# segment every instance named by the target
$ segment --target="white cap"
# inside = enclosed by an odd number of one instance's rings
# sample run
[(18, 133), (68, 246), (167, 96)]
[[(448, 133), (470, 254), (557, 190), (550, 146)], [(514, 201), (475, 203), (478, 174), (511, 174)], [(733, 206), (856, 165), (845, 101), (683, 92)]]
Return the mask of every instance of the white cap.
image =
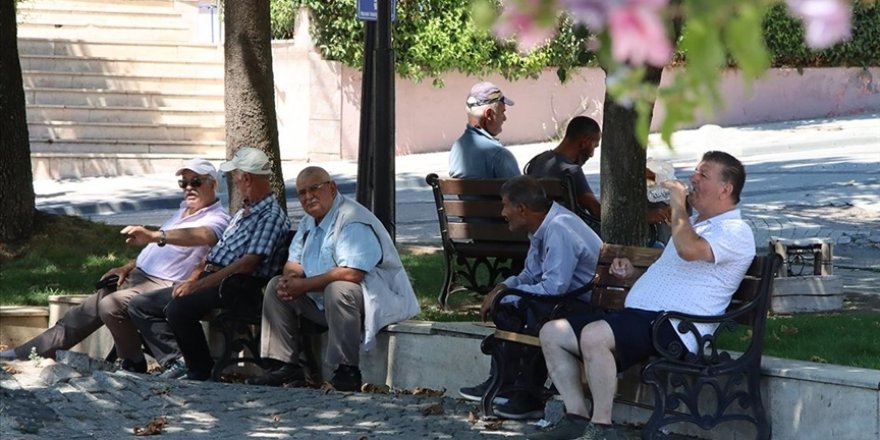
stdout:
[(258, 149), (251, 147), (242, 147), (237, 150), (231, 160), (220, 164), (220, 170), (224, 172), (229, 172), (237, 169), (252, 174), (263, 175), (267, 175), (271, 173), (271, 164), (265, 153)]
[(207, 175), (215, 179), (216, 179), (217, 170), (210, 162), (204, 159), (196, 158), (184, 163), (177, 171), (175, 175), (179, 176), (186, 170), (190, 170), (199, 175)]

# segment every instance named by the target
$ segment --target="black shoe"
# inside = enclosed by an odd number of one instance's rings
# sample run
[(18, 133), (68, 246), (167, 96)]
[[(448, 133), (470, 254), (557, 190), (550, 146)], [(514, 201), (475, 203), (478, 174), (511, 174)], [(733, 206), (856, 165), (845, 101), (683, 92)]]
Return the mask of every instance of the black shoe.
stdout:
[(334, 389), (338, 391), (360, 391), (362, 384), (362, 378), (360, 370), (357, 366), (344, 365), (340, 364), (336, 370), (330, 382)]
[[(463, 399), (471, 401), (480, 402), (487, 389), (492, 378), (491, 377), (479, 385), (468, 387), (459, 388), (459, 394)], [(509, 399), (508, 399), (503, 386), (493, 401), (494, 404), (500, 404), (507, 403)]]
[(586, 433), (591, 424), (589, 419), (573, 414), (566, 414), (558, 423), (542, 431), (529, 436), (528, 437), (529, 440), (560, 440), (577, 439)]
[(138, 373), (147, 373), (147, 363), (145, 359), (143, 359), (138, 362), (132, 361), (128, 359), (123, 359), (121, 363), (121, 369), (129, 372)]
[(496, 414), (501, 417), (518, 420), (523, 419), (538, 419), (544, 416), (544, 405), (542, 401), (524, 392), (517, 392), (510, 397), (508, 402), (503, 404), (496, 404), (494, 409)]
[(285, 384), (290, 384), (301, 385), (305, 384), (305, 376), (303, 370), (299, 365), (291, 363), (286, 363), (277, 368), (268, 370), (263, 374), (259, 376), (246, 379), (245, 383), (252, 385), (277, 386), (281, 386)]

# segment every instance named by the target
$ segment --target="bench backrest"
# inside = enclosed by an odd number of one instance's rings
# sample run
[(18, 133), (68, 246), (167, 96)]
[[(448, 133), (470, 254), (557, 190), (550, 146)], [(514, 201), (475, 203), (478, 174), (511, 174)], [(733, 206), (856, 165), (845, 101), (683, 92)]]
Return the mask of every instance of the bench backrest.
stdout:
[[(426, 178), (427, 183), (432, 187), (444, 246), (449, 242), (468, 241), (472, 240), (528, 243), (527, 234), (523, 232), (511, 232), (501, 214), (502, 206), (500, 194), (501, 186), (507, 181), (503, 179), (467, 179), (441, 178), (436, 174), (429, 174)], [(540, 179), (549, 198), (560, 203), (570, 209), (574, 206), (570, 191), (561, 179)]]

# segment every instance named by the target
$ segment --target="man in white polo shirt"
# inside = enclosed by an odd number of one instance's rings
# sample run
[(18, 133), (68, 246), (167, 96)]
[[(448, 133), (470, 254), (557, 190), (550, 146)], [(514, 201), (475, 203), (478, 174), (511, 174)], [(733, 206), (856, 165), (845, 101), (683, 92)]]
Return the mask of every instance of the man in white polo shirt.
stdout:
[[(745, 169), (737, 159), (724, 152), (711, 151), (704, 154), (691, 179), (693, 190), (688, 196), (684, 185), (676, 181), (663, 182), (671, 190), (672, 236), (662, 255), (634, 285), (626, 298), (624, 309), (591, 322), (588, 318), (572, 317), (547, 323), (539, 333), (550, 376), (565, 403), (566, 416), (554, 427), (533, 437), (539, 439), (617, 439), (611, 417), (617, 374), (656, 353), (652, 343), (653, 322), (662, 311), (674, 311), (700, 315), (718, 315), (724, 312), (755, 255), (754, 234), (737, 209), (745, 179)], [(671, 324), (660, 328), (659, 339), (667, 344), (679, 340), (692, 352), (697, 351), (697, 343), (693, 335), (678, 334)], [(613, 274), (627, 279), (635, 274), (632, 264), (624, 257), (613, 261), (610, 269)], [(588, 413), (581, 381), (581, 361), (584, 366), (593, 403), (592, 415)], [(688, 219), (686, 211), (686, 197), (698, 214)], [(697, 326), (703, 335), (715, 331), (711, 325)]]
[[(128, 305), (131, 299), (139, 294), (170, 286), (174, 283), (185, 280), (206, 255), (211, 245), (215, 244), (228, 224), (230, 216), (216, 196), (216, 168), (205, 159), (191, 159), (175, 172), (184, 197), (177, 212), (155, 232), (140, 226), (127, 226), (121, 230), (128, 243), (138, 245), (148, 244), (135, 259), (122, 266), (110, 269), (101, 278), (95, 293), (67, 312), (54, 326), (19, 347), (0, 353), (0, 358), (26, 359), (33, 349), (40, 356), (54, 358), (56, 351), (74, 346), (106, 324), (114, 339), (118, 356), (124, 369), (136, 372), (146, 372), (146, 364), (137, 330), (129, 320)], [(167, 231), (193, 227), (193, 233), (183, 237), (169, 239)]]

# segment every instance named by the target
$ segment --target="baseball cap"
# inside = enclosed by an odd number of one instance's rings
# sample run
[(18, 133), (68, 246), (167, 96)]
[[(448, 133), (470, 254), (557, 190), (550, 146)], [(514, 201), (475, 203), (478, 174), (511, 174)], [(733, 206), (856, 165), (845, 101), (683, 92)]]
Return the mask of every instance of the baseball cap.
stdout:
[(182, 174), (186, 170), (190, 170), (199, 175), (207, 175), (216, 179), (217, 170), (209, 161), (199, 158), (187, 160), (176, 172), (175, 175), (178, 176)]
[(224, 172), (229, 172), (237, 169), (252, 174), (263, 175), (267, 175), (271, 173), (271, 165), (268, 158), (265, 153), (258, 149), (251, 147), (242, 147), (237, 150), (231, 160), (221, 163), (219, 169)]
[(503, 102), (507, 105), (510, 106), (514, 105), (514, 101), (504, 96), (500, 88), (490, 82), (481, 82), (474, 85), (471, 89), (466, 102), (468, 107), (472, 107), (489, 104), (497, 102)]

